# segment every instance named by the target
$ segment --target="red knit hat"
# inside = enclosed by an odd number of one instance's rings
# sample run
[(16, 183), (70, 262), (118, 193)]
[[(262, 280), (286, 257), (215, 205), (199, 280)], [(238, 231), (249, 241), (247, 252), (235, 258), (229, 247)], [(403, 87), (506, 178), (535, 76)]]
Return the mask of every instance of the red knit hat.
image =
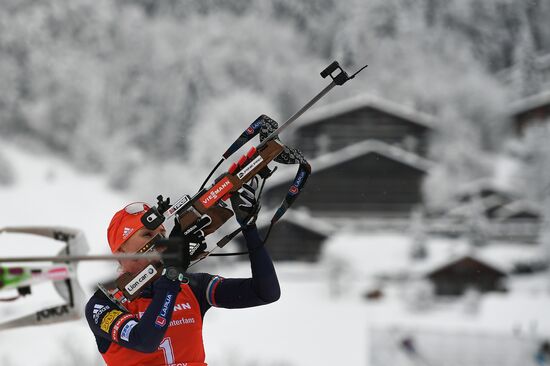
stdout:
[(136, 232), (144, 226), (141, 221), (142, 215), (150, 208), (145, 202), (135, 202), (126, 206), (115, 214), (112, 219), (108, 228), (107, 233), (108, 240), (112, 253), (116, 252), (124, 242), (130, 238)]

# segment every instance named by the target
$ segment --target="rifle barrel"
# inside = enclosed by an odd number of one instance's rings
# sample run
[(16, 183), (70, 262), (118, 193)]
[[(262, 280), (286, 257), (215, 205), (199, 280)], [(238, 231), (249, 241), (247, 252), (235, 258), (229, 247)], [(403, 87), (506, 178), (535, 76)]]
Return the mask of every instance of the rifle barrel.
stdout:
[(284, 130), (293, 122), (297, 119), (310, 108), (319, 100), (331, 90), (337, 84), (333, 81), (314, 97), (298, 111), (293, 115), (278, 128), (265, 138), (257, 147), (258, 150), (266, 144), (266, 143)]

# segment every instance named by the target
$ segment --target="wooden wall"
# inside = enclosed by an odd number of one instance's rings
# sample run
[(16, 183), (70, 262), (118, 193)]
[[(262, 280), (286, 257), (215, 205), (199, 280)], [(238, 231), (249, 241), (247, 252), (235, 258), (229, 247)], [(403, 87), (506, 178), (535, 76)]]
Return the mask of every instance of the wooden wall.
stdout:
[[(313, 165), (313, 173), (309, 178), (305, 188), (295, 203), (293, 207), (306, 207), (315, 215), (323, 215), (328, 213), (339, 214), (384, 216), (385, 214), (408, 216), (413, 207), (422, 202), (421, 183), (425, 173), (421, 171), (377, 153), (369, 153), (360, 157), (324, 170), (316, 172)], [(268, 181), (265, 189), (264, 196), (266, 205), (271, 207), (280, 204), (292, 182), (290, 181), (271, 188)]]
[(522, 135), (527, 127), (532, 124), (539, 123), (544, 121), (550, 118), (550, 102), (549, 104), (543, 105), (537, 108), (532, 109), (519, 114), (514, 117), (515, 128), (518, 135)]
[(468, 288), (475, 288), (481, 292), (498, 291), (502, 291), (501, 282), (505, 274), (470, 257), (466, 257), (458, 261), (433, 272), (427, 276), (433, 283), (435, 287), (435, 291), (437, 295), (448, 295), (455, 296), (462, 295)]
[[(397, 144), (406, 150), (422, 156), (426, 156), (429, 129), (425, 127), (370, 107), (366, 107), (303, 126), (296, 131), (295, 145), (303, 151), (308, 158), (315, 157), (320, 154), (338, 150), (349, 145), (369, 139), (374, 139), (392, 144)], [(326, 144), (326, 149), (321, 148)]]
[[(289, 221), (281, 220), (274, 227), (268, 239), (266, 246), (273, 260), (280, 261), (301, 261), (314, 262), (318, 260), (322, 244), (326, 238), (326, 236), (293, 223)], [(245, 250), (244, 238), (241, 236), (237, 240), (241, 249)], [(263, 239), (267, 227), (261, 227), (260, 232)]]

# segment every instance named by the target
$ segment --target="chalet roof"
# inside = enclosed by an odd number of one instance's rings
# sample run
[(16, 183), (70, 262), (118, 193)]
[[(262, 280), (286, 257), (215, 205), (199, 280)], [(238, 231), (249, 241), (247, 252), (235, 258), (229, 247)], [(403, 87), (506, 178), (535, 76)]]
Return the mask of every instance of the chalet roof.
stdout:
[(452, 238), (432, 235), (428, 236), (425, 243), (428, 255), (425, 259), (412, 261), (410, 257), (410, 250), (412, 242), (410, 233), (407, 229), (399, 231), (384, 231), (378, 232), (349, 230), (345, 228), (330, 237), (322, 248), (323, 256), (340, 258), (347, 263), (350, 270), (366, 278), (374, 278), (378, 276), (385, 276), (393, 278), (408, 276), (415, 279), (424, 278), (426, 274), (447, 264), (469, 255), (473, 256), (505, 273), (510, 273), (518, 262), (531, 262), (540, 258), (540, 248), (530, 245), (500, 241), (494, 241), (489, 245), (481, 247), (472, 248), (467, 238), (463, 237)]
[(436, 125), (434, 117), (424, 113), (383, 98), (372, 95), (363, 94), (331, 104), (316, 108), (312, 110), (304, 116), (300, 122), (300, 128), (307, 125), (312, 124), (359, 109), (369, 107), (376, 109), (401, 118), (432, 130)]
[(473, 197), (488, 197), (494, 195), (501, 197), (506, 200), (511, 200), (517, 195), (512, 191), (493, 179), (489, 178), (481, 178), (461, 185), (457, 190), (455, 197), (460, 200)]
[[(377, 140), (367, 140), (348, 146), (342, 149), (319, 156), (310, 162), (314, 172), (318, 172), (338, 165), (371, 153), (376, 153), (403, 164), (412, 167), (421, 171), (426, 172), (435, 164), (431, 161), (396, 146)], [(282, 170), (279, 174), (275, 174), (270, 183), (274, 186), (292, 180), (296, 173), (296, 168)]]
[[(329, 220), (325, 220), (320, 218), (315, 218), (310, 215), (307, 211), (298, 209), (289, 209), (285, 214), (281, 220), (281, 222), (286, 222), (300, 227), (304, 229), (318, 234), (324, 237), (327, 237), (334, 233), (337, 229)], [(261, 228), (266, 227), (270, 224), (267, 222), (258, 226)], [(261, 220), (259, 221), (265, 222), (265, 220)], [(269, 213), (271, 216), (272, 212)]]
[(520, 114), (545, 105), (550, 105), (550, 91), (545, 91), (543, 92), (529, 96), (512, 103), (508, 111), (509, 115), (516, 116)]
[(541, 217), (541, 208), (534, 204), (525, 200), (516, 200), (500, 207), (495, 213), (495, 216), (499, 219), (506, 219), (515, 215), (523, 213), (527, 213), (536, 216)]
[(495, 196), (491, 196), (478, 201), (463, 203), (453, 207), (444, 212), (445, 215), (456, 217), (465, 218), (471, 218), (475, 214), (483, 214), (487, 216), (492, 216), (492, 212), (496, 211), (502, 207), (506, 203)]
[(479, 179), (465, 184), (459, 188), (452, 205), (443, 213), (451, 216), (468, 217), (475, 213), (483, 213), (489, 217), (493, 217), (498, 216), (497, 212), (506, 206), (518, 201), (517, 195), (509, 190), (501, 186), (491, 179)]
[(469, 259), (489, 268), (495, 272), (502, 276), (506, 276), (506, 270), (495, 264), (482, 259), (470, 253), (462, 256), (456, 257), (447, 262), (442, 265), (438, 266), (427, 272), (425, 274), (426, 277), (430, 277), (436, 274), (446, 270), (454, 266), (460, 262), (464, 260)]

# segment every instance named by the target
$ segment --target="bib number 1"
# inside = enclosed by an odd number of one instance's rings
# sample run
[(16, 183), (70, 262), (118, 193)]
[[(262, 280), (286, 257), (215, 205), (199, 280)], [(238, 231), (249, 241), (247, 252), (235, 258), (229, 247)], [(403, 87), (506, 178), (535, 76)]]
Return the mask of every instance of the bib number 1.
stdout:
[(163, 352), (166, 364), (169, 365), (174, 363), (174, 355), (170, 337), (167, 337), (163, 339), (164, 340), (160, 343), (159, 347)]

